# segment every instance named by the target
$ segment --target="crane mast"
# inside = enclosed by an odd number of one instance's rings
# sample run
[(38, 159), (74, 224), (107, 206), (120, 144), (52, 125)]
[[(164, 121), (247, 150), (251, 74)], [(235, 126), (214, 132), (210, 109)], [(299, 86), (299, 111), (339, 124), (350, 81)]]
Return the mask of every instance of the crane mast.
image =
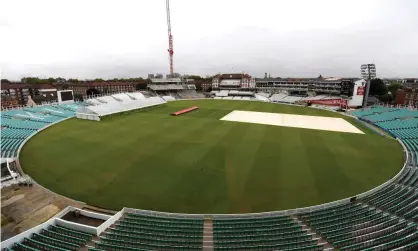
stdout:
[(170, 73), (170, 77), (173, 77), (174, 73), (173, 60), (173, 52), (174, 54), (173, 45), (173, 38), (171, 32), (171, 26), (170, 15), (169, 0), (166, 0), (166, 5), (167, 19), (168, 37), (169, 46), (168, 51), (169, 55)]

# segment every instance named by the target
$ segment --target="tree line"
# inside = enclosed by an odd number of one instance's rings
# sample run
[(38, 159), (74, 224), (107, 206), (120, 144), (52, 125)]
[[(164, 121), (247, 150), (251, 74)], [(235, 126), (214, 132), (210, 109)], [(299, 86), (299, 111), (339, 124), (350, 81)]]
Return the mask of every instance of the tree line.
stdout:
[[(150, 79), (145, 79), (141, 77), (135, 78), (121, 78), (105, 79), (99, 78), (82, 80), (74, 78), (70, 78), (68, 79), (60, 77), (56, 78), (48, 77), (50, 78), (28, 77), (24, 77), (19, 81), (11, 81), (7, 79), (1, 79), (1, 84), (6, 83), (11, 84), (15, 83), (38, 84), (52, 84), (65, 82), (69, 83), (73, 83), (96, 82), (123, 82), (142, 83), (145, 81), (150, 81)], [(202, 80), (209, 80), (206, 78), (202, 78), (201, 76), (195, 75), (190, 75), (192, 76), (187, 76), (187, 79)], [(209, 78), (210, 80), (213, 78)]]
[(385, 102), (389, 103), (395, 100), (397, 90), (402, 88), (403, 87), (401, 83), (394, 82), (387, 85), (383, 82), (383, 80), (382, 80), (378, 78), (371, 80), (370, 85), (369, 96), (373, 96), (377, 98), (382, 102)]
[(107, 79), (105, 80), (101, 78), (83, 80), (72, 78), (67, 79), (59, 77), (58, 78), (54, 78), (50, 77), (51, 78), (28, 77), (25, 77), (18, 81), (11, 81), (7, 79), (1, 79), (1, 84), (6, 83), (11, 84), (16, 83), (37, 84), (51, 84), (67, 82), (68, 83), (73, 83), (94, 82), (142, 82), (146, 80), (140, 77), (138, 78), (119, 78)]

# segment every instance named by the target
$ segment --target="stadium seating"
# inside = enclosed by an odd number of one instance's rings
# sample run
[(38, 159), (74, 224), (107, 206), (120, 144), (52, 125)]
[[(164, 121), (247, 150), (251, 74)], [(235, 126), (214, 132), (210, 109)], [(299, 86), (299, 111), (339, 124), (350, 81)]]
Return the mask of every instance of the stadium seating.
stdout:
[(267, 98), (270, 98), (272, 96), (271, 93), (261, 92), (257, 92), (257, 94), (263, 96)]
[(227, 97), (229, 92), (228, 90), (222, 90), (218, 92), (215, 94), (217, 97)]
[(152, 90), (155, 91), (175, 90), (184, 90), (185, 88), (185, 86), (176, 84), (148, 84), (147, 87)]
[(134, 99), (132, 98), (125, 93), (117, 93), (119, 94), (115, 94), (111, 96), (118, 101), (124, 102), (128, 102)]
[(47, 228), (41, 229), (38, 233), (34, 233), (29, 237), (24, 238), (22, 242), (14, 243), (12, 248), (8, 250), (28, 250), (32, 251), (37, 250), (78, 250), (82, 247), (86, 245), (93, 237), (92, 235), (63, 227), (54, 225), (52, 225)]
[(270, 99), (273, 102), (282, 102), (286, 96), (287, 96), (289, 95), (284, 93), (280, 93), (278, 94), (273, 94)]
[[(128, 101), (130, 102), (120, 102), (111, 97), (106, 98), (101, 97), (102, 100), (106, 100), (107, 103), (103, 103), (95, 105), (88, 106), (83, 109), (82, 113), (90, 114), (94, 114), (100, 116), (105, 116), (118, 113), (149, 107), (159, 105), (166, 103), (164, 99), (157, 97), (144, 98)], [(112, 102), (108, 101), (112, 98)]]
[[(299, 218), (317, 233), (323, 237), (336, 248), (340, 248), (340, 250), (358, 250), (383, 245), (383, 246), (398, 247), (408, 244), (412, 240), (416, 240), (418, 236), (417, 227), (413, 221), (408, 221), (402, 217), (398, 217), (395, 213), (400, 211), (406, 204), (411, 203), (412, 198), (416, 199), (412, 192), (405, 194), (402, 188), (395, 190), (393, 186), (382, 191), (365, 198), (359, 202), (351, 203), (310, 213), (297, 215)], [(395, 195), (401, 195), (398, 200)]]
[(177, 100), (172, 96), (162, 96), (162, 100), (163, 99), (166, 101), (172, 101)]
[(47, 105), (21, 109), (19, 110), (10, 110), (1, 112), (1, 158), (12, 158), (17, 156), (17, 151), (26, 138), (35, 133), (40, 129), (52, 123), (60, 121), (67, 118), (74, 117), (75, 115), (75, 110), (78, 109), (81, 105), (77, 103), (72, 104), (60, 105)]
[(213, 233), (215, 250), (277, 250), (285, 250), (289, 249), (306, 250), (322, 250), (322, 246), (317, 245), (317, 240), (307, 233), (298, 222), (288, 216), (275, 216), (256, 218), (251, 218), (243, 216), (243, 218), (215, 218), (213, 222)]
[(115, 97), (109, 96), (102, 96), (104, 97), (100, 97), (96, 99), (103, 103), (116, 103), (119, 101), (114, 98)]
[(89, 105), (93, 106), (95, 105), (99, 105), (104, 104), (95, 98), (90, 98), (92, 99), (88, 99), (84, 101)]
[(389, 121), (402, 118), (409, 118), (418, 117), (418, 111), (416, 110), (411, 110), (404, 108), (396, 108), (376, 106), (371, 107), (355, 111), (352, 113), (356, 116), (372, 122), (380, 122)]
[(254, 94), (255, 98), (259, 101), (268, 102), (270, 102), (270, 99), (264, 96), (256, 94)]
[(126, 93), (127, 95), (135, 100), (145, 99), (146, 98), (143, 93), (139, 92), (135, 92), (131, 93)]
[(280, 93), (276, 94), (273, 94), (270, 99), (272, 102), (287, 103), (291, 104), (295, 103), (299, 101), (308, 100), (306, 99), (313, 100), (320, 100), (329, 99), (333, 99), (337, 98), (335, 96), (325, 95), (319, 95), (311, 97), (295, 96), (290, 95), (286, 93)]
[(353, 114), (358, 117), (363, 117), (371, 115), (376, 114), (387, 112), (391, 112), (399, 110), (399, 108), (386, 107), (376, 106), (371, 106), (371, 107), (354, 111)]
[(361, 119), (374, 124), (378, 126), (392, 135), (397, 138), (401, 139), (406, 146), (410, 154), (411, 160), (411, 165), (418, 165), (418, 110), (411, 110), (404, 108), (395, 108), (376, 106), (368, 108), (359, 110), (353, 112), (353, 114)]
[(112, 227), (108, 228), (106, 232), (96, 244), (96, 249), (113, 250), (198, 250), (202, 250), (203, 226), (203, 217), (199, 218), (179, 218), (160, 216), (152, 216), (129, 213), (125, 213), (121, 219)]
[(196, 92), (196, 90), (181, 90), (183, 91), (179, 91), (178, 94), (182, 99), (191, 99), (204, 98), (205, 96), (201, 93)]

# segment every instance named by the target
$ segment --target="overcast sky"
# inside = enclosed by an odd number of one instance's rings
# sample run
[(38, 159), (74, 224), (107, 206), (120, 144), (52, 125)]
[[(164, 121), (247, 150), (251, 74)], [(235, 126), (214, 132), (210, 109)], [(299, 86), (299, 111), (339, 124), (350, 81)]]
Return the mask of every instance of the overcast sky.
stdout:
[[(375, 63), (379, 77), (418, 77), (418, 0), (197, 0), (171, 0), (170, 4), (174, 50), (175, 71), (184, 74), (212, 75), (221, 72), (246, 72), (254, 76), (263, 76), (265, 71), (274, 76), (290, 76), (315, 77), (321, 74), (325, 76), (359, 76), (360, 63)], [(169, 73), (167, 49), (168, 45), (165, 0), (4, 0), (0, 0), (0, 35), (2, 77), (16, 80), (24, 76), (79, 78), (145, 77), (149, 73)]]

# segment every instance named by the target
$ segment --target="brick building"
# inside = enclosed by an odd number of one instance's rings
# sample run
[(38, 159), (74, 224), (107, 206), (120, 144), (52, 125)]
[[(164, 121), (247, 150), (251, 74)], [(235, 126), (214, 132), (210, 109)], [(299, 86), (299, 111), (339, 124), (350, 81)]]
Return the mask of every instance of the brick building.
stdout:
[(418, 89), (418, 78), (405, 78), (404, 87), (409, 88), (411, 88)]
[(55, 86), (50, 84), (34, 84), (12, 83), (1, 83), (1, 108), (9, 108), (17, 106), (26, 105), (29, 96), (31, 96), (35, 102), (40, 103), (44, 101), (53, 102), (57, 101), (57, 90)]
[(212, 89), (219, 90), (255, 90), (256, 86), (256, 82), (254, 78), (247, 74), (235, 73), (231, 73), (233, 74), (219, 74), (213, 77), (212, 82)]
[(87, 95), (91, 95), (91, 92), (98, 92), (98, 94), (114, 93), (127, 92), (132, 92), (136, 90), (136, 85), (139, 83), (121, 82), (89, 82), (85, 82), (75, 83), (70, 82), (62, 83), (57, 83), (57, 87), (60, 89), (66, 89), (73, 90), (74, 94), (83, 96)]
[(211, 91), (212, 87), (212, 80), (210, 79), (203, 79), (201, 80), (194, 80), (194, 84), (195, 84), (197, 90), (200, 91), (207, 92)]
[(418, 108), (418, 89), (412, 88), (406, 88), (402, 89), (398, 89), (396, 93), (395, 102), (395, 103), (400, 105), (417, 106)]

